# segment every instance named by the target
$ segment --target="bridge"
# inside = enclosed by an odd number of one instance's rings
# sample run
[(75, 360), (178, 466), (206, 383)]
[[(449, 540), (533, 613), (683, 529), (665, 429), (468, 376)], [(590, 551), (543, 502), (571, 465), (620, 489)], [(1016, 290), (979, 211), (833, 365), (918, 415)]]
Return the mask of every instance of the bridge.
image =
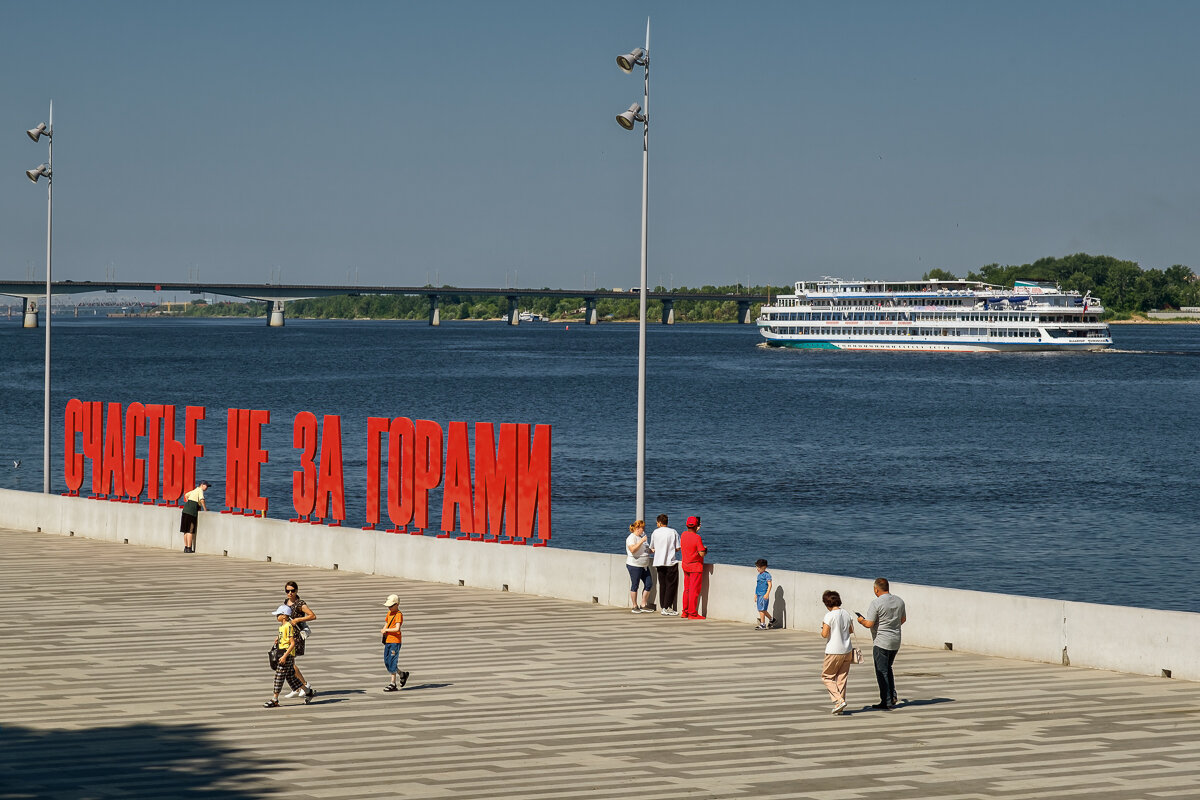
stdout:
[[(51, 296), (97, 292), (188, 292), (192, 294), (205, 293), (265, 302), (270, 305), (266, 321), (270, 327), (284, 326), (286, 302), (295, 300), (344, 295), (401, 295), (426, 297), (430, 303), (429, 322), (435, 326), (440, 325), (440, 301), (445, 296), (498, 296), (507, 298), (506, 322), (511, 325), (519, 324), (519, 307), (521, 298), (539, 297), (580, 298), (584, 303), (586, 325), (598, 324), (596, 305), (598, 299), (629, 299), (640, 296), (639, 290), (597, 289), (556, 289), (426, 286), (421, 287), (337, 285), (182, 283), (160, 282), (72, 281), (51, 282)], [(751, 323), (750, 310), (752, 304), (766, 302), (769, 298), (766, 294), (681, 292), (671, 291), (647, 291), (647, 299), (662, 302), (662, 324), (670, 325), (675, 323), (674, 305), (677, 300), (737, 302), (737, 323)], [(23, 298), (23, 327), (34, 328), (38, 326), (37, 300), (46, 296), (45, 283), (29, 280), (0, 280), (0, 295)]]

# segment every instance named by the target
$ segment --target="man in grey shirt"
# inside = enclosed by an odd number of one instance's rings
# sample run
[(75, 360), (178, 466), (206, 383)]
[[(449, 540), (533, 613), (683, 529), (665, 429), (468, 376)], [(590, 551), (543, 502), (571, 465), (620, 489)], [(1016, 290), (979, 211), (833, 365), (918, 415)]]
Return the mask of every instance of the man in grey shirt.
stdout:
[(889, 710), (897, 705), (898, 700), (892, 666), (901, 644), (901, 626), (906, 620), (905, 604), (902, 599), (889, 593), (889, 581), (885, 578), (876, 578), (873, 589), (876, 598), (870, 603), (866, 616), (856, 614), (859, 624), (871, 630), (873, 641), (873, 661), (882, 702), (872, 707), (882, 710)]

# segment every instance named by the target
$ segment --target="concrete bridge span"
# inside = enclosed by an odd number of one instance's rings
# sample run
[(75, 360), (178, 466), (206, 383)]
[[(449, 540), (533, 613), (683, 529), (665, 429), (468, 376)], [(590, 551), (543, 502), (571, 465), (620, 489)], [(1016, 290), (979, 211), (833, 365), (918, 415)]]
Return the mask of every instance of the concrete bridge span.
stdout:
[[(446, 296), (464, 295), (504, 297), (507, 301), (506, 319), (509, 325), (519, 325), (521, 298), (580, 298), (585, 308), (585, 323), (591, 325), (599, 323), (595, 305), (599, 299), (629, 299), (640, 297), (638, 290), (468, 287), (321, 285), (164, 282), (68, 281), (51, 282), (51, 295), (65, 295), (98, 292), (187, 292), (193, 294), (207, 293), (268, 303), (268, 326), (284, 326), (286, 303), (294, 300), (343, 295), (393, 295), (422, 296), (428, 299), (430, 325), (440, 325), (440, 302)], [(737, 322), (742, 325), (751, 323), (751, 305), (769, 300), (766, 294), (685, 292), (671, 291), (647, 291), (647, 300), (661, 301), (663, 308), (661, 322), (669, 326), (675, 322), (675, 301), (699, 301), (736, 302), (738, 306)], [(24, 303), (23, 323), (25, 327), (37, 327), (38, 300), (45, 298), (45, 284), (30, 280), (0, 280), (0, 294), (22, 298)]]

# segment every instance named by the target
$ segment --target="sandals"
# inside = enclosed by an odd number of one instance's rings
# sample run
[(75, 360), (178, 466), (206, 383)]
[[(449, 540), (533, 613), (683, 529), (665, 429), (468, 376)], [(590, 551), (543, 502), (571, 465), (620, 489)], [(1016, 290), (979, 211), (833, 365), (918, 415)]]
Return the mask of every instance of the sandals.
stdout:
[(395, 684), (389, 684), (383, 688), (383, 692), (394, 692), (399, 690)]
[(263, 706), (265, 708), (272, 708), (281, 706), (278, 700), (273, 699), (264, 703)]

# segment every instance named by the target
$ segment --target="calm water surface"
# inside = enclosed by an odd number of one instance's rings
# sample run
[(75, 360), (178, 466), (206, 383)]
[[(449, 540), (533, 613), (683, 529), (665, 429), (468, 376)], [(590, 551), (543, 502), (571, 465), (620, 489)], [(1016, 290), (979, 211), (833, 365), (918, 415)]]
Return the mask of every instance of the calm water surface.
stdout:
[[(1200, 610), (1198, 461), (1193, 425), (1200, 397), (1200, 326), (1113, 326), (1119, 350), (1092, 354), (943, 354), (780, 351), (760, 348), (754, 327), (722, 325), (650, 326), (648, 343), (647, 516), (668, 513), (677, 527), (688, 514), (701, 514), (712, 561), (750, 564), (759, 556), (782, 568), (1108, 603)], [(62, 486), (61, 415), (67, 399), (205, 405), (209, 416), (199, 430), (207, 451), (197, 473), (217, 481), (214, 508), (223, 502), (225, 409), (236, 406), (271, 409), (263, 483), (273, 516), (289, 517), (292, 469), (291, 420), (299, 410), (342, 415), (349, 523), (362, 524), (366, 417), (370, 415), (554, 425), (553, 546), (619, 553), (634, 509), (635, 482), (637, 326), (469, 323), (289, 321), (284, 329), (268, 329), (262, 320), (54, 320), (53, 470), (57, 492)], [(0, 326), (0, 486), (37, 491), (41, 488), (43, 331), (24, 331), (14, 322)]]

